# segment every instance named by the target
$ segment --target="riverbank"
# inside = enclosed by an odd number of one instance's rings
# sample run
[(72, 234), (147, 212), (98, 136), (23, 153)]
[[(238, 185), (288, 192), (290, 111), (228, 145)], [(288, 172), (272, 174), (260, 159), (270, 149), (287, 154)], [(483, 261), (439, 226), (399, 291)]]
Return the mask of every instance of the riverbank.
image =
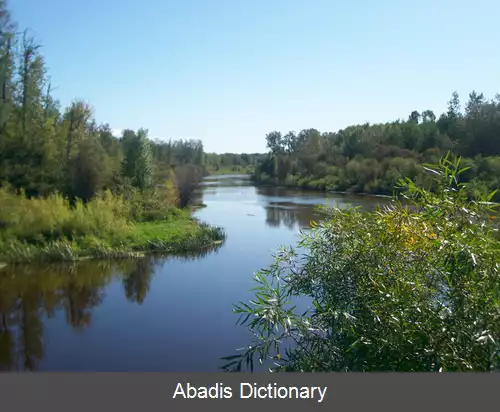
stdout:
[(7, 263), (22, 263), (46, 261), (75, 261), (84, 259), (123, 258), (140, 257), (150, 254), (180, 254), (199, 251), (216, 247), (225, 240), (224, 229), (206, 224), (189, 215), (188, 211), (183, 211), (182, 215), (170, 220), (135, 223), (131, 225), (128, 233), (122, 237), (107, 237), (99, 238), (92, 235), (46, 242), (40, 242), (36, 244), (18, 240), (4, 241), (0, 251), (0, 262)]
[[(37, 343), (37, 363), (30, 364), (33, 371), (114, 371), (217, 372), (224, 363), (220, 358), (234, 353), (234, 349), (247, 342), (246, 331), (235, 325), (235, 316), (231, 309), (234, 302), (249, 295), (245, 292), (254, 286), (252, 273), (267, 265), (271, 254), (280, 245), (294, 245), (297, 239), (297, 232), (316, 218), (315, 204), (323, 201), (321, 193), (313, 199), (315, 193), (297, 193), (289, 196), (285, 193), (261, 193), (245, 179), (222, 177), (207, 178), (212, 184), (200, 185), (192, 201), (194, 214), (200, 221), (224, 228), (227, 238), (214, 252), (209, 248), (199, 249), (191, 255), (180, 253), (162, 255), (151, 252), (144, 258), (121, 259), (85, 259), (73, 262), (35, 262), (24, 264), (9, 264), (0, 271), (0, 297), (3, 311), (13, 334), (20, 326), (33, 340), (29, 341), (30, 349)], [(23, 340), (14, 339), (11, 348), (13, 355), (10, 359), (19, 360), (19, 369), (15, 366), (9, 370), (22, 370), (25, 359), (14, 354), (25, 354)], [(203, 351), (193, 350), (190, 344), (203, 335), (206, 344)], [(286, 204), (286, 208), (274, 208), (276, 200)], [(205, 208), (197, 209), (201, 201), (206, 204)], [(176, 339), (172, 339), (172, 331), (176, 331)], [(148, 221), (143, 230), (151, 228)], [(167, 352), (177, 356), (162, 356)], [(186, 324), (197, 326), (186, 329)], [(268, 371), (259, 365), (259, 371)], [(31, 221), (26, 226), (35, 226)]]
[(18, 263), (38, 261), (71, 261), (93, 258), (108, 258), (135, 257), (150, 253), (159, 253), (164, 254), (194, 252), (212, 247), (225, 239), (224, 229), (210, 226), (193, 217), (194, 208), (179, 209), (173, 206), (158, 203), (154, 198), (145, 197), (139, 201), (131, 199), (127, 200), (108, 192), (94, 198), (85, 204), (80, 201), (70, 204), (68, 200), (57, 194), (44, 198), (30, 198), (2, 189), (0, 195), (0, 263)]
[[(343, 191), (339, 190), (334, 190), (321, 186), (302, 184), (292, 183), (288, 182), (278, 183), (276, 179), (257, 179), (251, 174), (250, 179), (254, 185), (264, 187), (272, 187), (301, 190), (306, 190), (321, 193), (326, 193), (335, 195), (350, 196), (356, 196), (370, 198), (377, 198), (389, 200), (394, 199), (394, 193), (389, 194), (386, 192), (367, 192), (352, 190)], [(497, 220), (500, 216), (500, 210), (492, 211), (493, 218)], [(499, 200), (494, 202), (488, 202), (492, 205), (500, 205)], [(469, 193), (470, 198), (473, 197), (470, 191)]]
[(280, 187), (289, 189), (308, 190), (320, 193), (326, 193), (344, 195), (349, 195), (373, 197), (384, 198), (389, 199), (393, 198), (393, 195), (385, 192), (367, 192), (352, 190), (334, 190), (322, 185), (310, 184), (312, 183), (304, 184), (299, 184), (300, 181), (290, 181), (290, 180), (280, 183), (275, 179), (257, 179), (255, 176), (251, 175), (250, 180), (257, 186)]

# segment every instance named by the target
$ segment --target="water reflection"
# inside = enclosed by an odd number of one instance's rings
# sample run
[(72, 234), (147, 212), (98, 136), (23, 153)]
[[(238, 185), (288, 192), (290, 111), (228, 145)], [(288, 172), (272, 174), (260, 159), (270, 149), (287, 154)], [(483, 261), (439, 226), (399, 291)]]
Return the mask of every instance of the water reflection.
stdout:
[(258, 186), (256, 190), (258, 195), (263, 203), (267, 204), (278, 203), (282, 204), (286, 203), (298, 206), (306, 206), (313, 209), (317, 205), (335, 206), (344, 207), (348, 206), (357, 207), (361, 207), (366, 210), (374, 209), (379, 205), (385, 205), (392, 201), (390, 198), (379, 196), (373, 196), (354, 194), (335, 193), (295, 189), (291, 188), (267, 186)]
[(320, 216), (314, 209), (309, 206), (299, 205), (289, 202), (285, 202), (279, 203), (275, 202), (271, 202), (265, 207), (266, 211), (266, 226), (276, 228), (283, 226), (291, 230), (293, 230), (298, 227), (303, 228), (309, 226), (311, 220), (318, 220)]
[(260, 202), (266, 213), (266, 226), (274, 228), (278, 228), (282, 226), (292, 230), (309, 227), (311, 220), (317, 221), (321, 219), (322, 213), (318, 210), (318, 206), (322, 205), (330, 207), (334, 206), (345, 207), (350, 206), (355, 207), (360, 206), (366, 209), (373, 209), (380, 205), (386, 204), (390, 200), (383, 198), (371, 198), (360, 196), (332, 194), (331, 193), (311, 192), (310, 193), (298, 190), (281, 187), (262, 186), (257, 188), (257, 194), (260, 198)]
[[(154, 257), (139, 260), (83, 261), (77, 264), (10, 266), (0, 269), (0, 370), (105, 371), (215, 371), (220, 367), (219, 357), (229, 354), (250, 339), (249, 332), (235, 325), (236, 320), (231, 310), (233, 304), (253, 297), (249, 290), (254, 286), (251, 273), (269, 265), (273, 250), (280, 245), (296, 245), (298, 227), (307, 227), (310, 220), (320, 219), (314, 207), (320, 203), (352, 204), (370, 208), (381, 200), (360, 196), (332, 194), (281, 188), (251, 186), (247, 176), (237, 177), (209, 177), (210, 183), (199, 189), (197, 195), (208, 207), (197, 210), (197, 216), (203, 221), (224, 227), (229, 239), (221, 245), (193, 254), (178, 255), (174, 258)], [(203, 350), (199, 350), (199, 336), (204, 336)], [(217, 255), (204, 259), (209, 254)]]
[[(0, 269), (0, 371), (35, 371), (44, 356), (44, 330), (45, 320), (63, 314), (66, 323), (73, 331), (82, 333), (91, 326), (93, 312), (106, 299), (105, 290), (113, 281), (121, 282), (124, 295), (129, 302), (141, 305), (147, 297), (158, 264), (165, 261), (164, 257), (153, 256), (135, 260), (105, 261), (83, 261), (71, 264), (63, 263), (41, 265), (12, 265)], [(210, 253), (217, 253), (218, 247), (204, 249), (199, 254), (189, 253), (175, 258), (182, 261), (200, 259)]]
[(150, 289), (150, 285), (154, 269), (154, 263), (152, 259), (141, 259), (131, 268), (125, 272), (123, 283), (126, 297), (129, 301), (137, 303), (141, 305)]

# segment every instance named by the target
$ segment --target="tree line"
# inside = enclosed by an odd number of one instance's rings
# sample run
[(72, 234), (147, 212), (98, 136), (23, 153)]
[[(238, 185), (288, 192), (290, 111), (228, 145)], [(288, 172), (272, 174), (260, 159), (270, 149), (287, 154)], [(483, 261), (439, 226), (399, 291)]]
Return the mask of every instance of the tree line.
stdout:
[(4, 0), (0, 4), (0, 184), (16, 190), (23, 190), (28, 197), (45, 196), (58, 192), (71, 199), (80, 198), (86, 202), (101, 191), (108, 190), (118, 194), (125, 194), (133, 190), (147, 192), (168, 181), (174, 181), (180, 189), (179, 203), (182, 208), (189, 202), (193, 188), (203, 175), (204, 151), (202, 142), (198, 140), (163, 141), (149, 139), (147, 129), (124, 130), (120, 137), (115, 137), (109, 124), (97, 124), (92, 106), (84, 100), (75, 100), (67, 107), (62, 107), (54, 96), (55, 87), (48, 74), (41, 46), (27, 31), (21, 32), (12, 20)]
[(251, 171), (261, 162), (265, 159), (266, 155), (261, 153), (244, 153), (240, 154), (230, 153), (224, 153), (220, 154), (214, 153), (206, 153), (205, 162), (207, 172), (212, 173), (216, 172), (221, 173), (228, 172), (226, 173), (241, 172), (246, 173)]
[[(336, 132), (321, 132), (315, 129), (305, 129), (298, 133), (291, 131), (285, 134), (278, 131), (269, 132), (266, 136), (268, 155), (256, 167), (252, 177), (258, 182), (334, 191), (359, 192), (377, 194), (392, 194), (396, 181), (404, 176), (415, 180), (419, 184), (431, 184), (422, 167), (423, 163), (435, 163), (450, 150), (464, 158), (462, 164), (469, 168), (462, 178), (467, 182), (471, 194), (479, 195), (498, 188), (500, 181), (500, 95), (488, 100), (483, 94), (472, 91), (463, 108), (458, 93), (454, 92), (448, 103), (447, 111), (438, 117), (431, 110), (413, 111), (406, 119), (380, 124), (353, 125)], [(494, 199), (500, 199), (498, 193)]]

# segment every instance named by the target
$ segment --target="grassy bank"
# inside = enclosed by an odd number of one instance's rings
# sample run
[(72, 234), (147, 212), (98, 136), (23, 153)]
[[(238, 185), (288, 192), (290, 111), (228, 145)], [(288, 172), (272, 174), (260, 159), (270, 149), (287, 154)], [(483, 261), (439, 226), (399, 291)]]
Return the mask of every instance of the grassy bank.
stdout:
[(148, 214), (155, 217), (144, 220), (136, 220), (131, 217), (137, 215), (137, 210), (132, 203), (121, 197), (106, 193), (85, 204), (78, 202), (71, 204), (65, 199), (58, 195), (42, 198), (28, 199), (22, 195), (0, 190), (0, 197), (0, 262), (65, 261), (78, 260), (84, 258), (114, 258), (139, 256), (150, 253), (184, 253), (209, 248), (223, 241), (225, 237), (224, 231), (217, 227), (212, 227), (193, 218), (190, 209), (167, 208), (161, 213)]

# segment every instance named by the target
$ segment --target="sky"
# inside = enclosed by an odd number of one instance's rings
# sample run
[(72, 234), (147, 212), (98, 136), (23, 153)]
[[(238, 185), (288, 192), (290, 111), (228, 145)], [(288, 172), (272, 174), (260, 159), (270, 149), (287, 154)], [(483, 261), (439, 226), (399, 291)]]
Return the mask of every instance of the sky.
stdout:
[(152, 139), (201, 139), (207, 152), (266, 152), (265, 134), (274, 130), (284, 132), (315, 128), (323, 132), (333, 132), (352, 124), (384, 122), (407, 117), (411, 111), (431, 109), (438, 115), (444, 111), (452, 93), (456, 89), (464, 102), (473, 89), (489, 98), (500, 92), (500, 31), (498, 27), (500, 0), (341, 0), (85, 0), (9, 0), (12, 16), (21, 29), (28, 28), (42, 46), (52, 84), (58, 87), (53, 95), (65, 106), (75, 99), (83, 99), (94, 107), (96, 120), (117, 130), (147, 128)]

